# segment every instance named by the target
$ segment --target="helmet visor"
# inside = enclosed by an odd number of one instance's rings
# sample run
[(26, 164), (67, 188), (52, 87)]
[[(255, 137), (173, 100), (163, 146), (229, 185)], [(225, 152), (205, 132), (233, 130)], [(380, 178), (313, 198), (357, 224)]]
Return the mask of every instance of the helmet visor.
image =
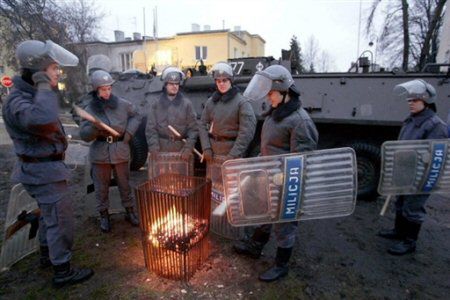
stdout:
[(418, 80), (412, 80), (395, 86), (393, 91), (397, 98), (397, 99), (402, 100), (411, 100), (418, 99), (425, 100), (430, 95), (428, 95), (426, 87), (424, 83)]
[(272, 85), (272, 80), (262, 75), (259, 74), (255, 74), (252, 78), (243, 94), (245, 96), (249, 98), (250, 100), (255, 101), (260, 99), (264, 97), (268, 94), (271, 89)]
[(46, 51), (49, 57), (55, 61), (57, 63), (62, 66), (74, 66), (78, 65), (79, 60), (78, 59), (74, 54), (62, 47), (47, 39), (46, 44)]

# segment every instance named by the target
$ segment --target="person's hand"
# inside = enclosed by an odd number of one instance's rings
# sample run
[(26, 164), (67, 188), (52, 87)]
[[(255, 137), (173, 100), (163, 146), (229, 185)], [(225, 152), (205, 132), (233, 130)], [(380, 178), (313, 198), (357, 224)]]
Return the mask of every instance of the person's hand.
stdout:
[(189, 160), (191, 158), (192, 154), (192, 150), (187, 148), (183, 148), (180, 153), (181, 157), (181, 159), (185, 160)]
[(124, 133), (123, 142), (128, 144), (131, 140), (132, 139), (132, 135), (130, 133), (126, 132)]
[(37, 72), (32, 75), (32, 79), (35, 84), (36, 88), (39, 90), (51, 90), (51, 81), (47, 74), (43, 71), (38, 71), (40, 72)]
[(211, 162), (213, 158), (213, 153), (211, 149), (210, 148), (203, 150), (203, 160), (205, 160), (207, 162)]

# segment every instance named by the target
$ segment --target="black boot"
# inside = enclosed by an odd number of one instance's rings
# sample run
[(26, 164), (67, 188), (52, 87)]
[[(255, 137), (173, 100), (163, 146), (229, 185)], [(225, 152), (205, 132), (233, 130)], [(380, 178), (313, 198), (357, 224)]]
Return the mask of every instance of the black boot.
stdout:
[(269, 282), (277, 280), (287, 275), (288, 273), (289, 268), (288, 267), (288, 263), (292, 253), (292, 248), (282, 248), (278, 247), (277, 250), (276, 261), (275, 265), (263, 273), (259, 275), (259, 280), (266, 282)]
[(70, 285), (82, 282), (89, 279), (94, 273), (92, 269), (88, 268), (71, 268), (70, 262), (68, 262), (63, 264), (54, 266), (54, 272), (53, 283), (54, 287), (61, 287), (65, 285)]
[(129, 222), (132, 226), (137, 226), (139, 225), (139, 221), (138, 218), (135, 213), (133, 207), (127, 207), (126, 210), (125, 220)]
[(406, 220), (401, 213), (397, 213), (396, 216), (395, 223), (395, 227), (392, 229), (383, 229), (378, 232), (378, 236), (388, 239), (395, 239), (400, 240), (404, 238), (404, 234), (405, 220)]
[(102, 232), (107, 233), (111, 231), (111, 227), (110, 218), (108, 210), (105, 210), (100, 212), (100, 228)]
[(233, 248), (236, 253), (250, 257), (256, 259), (260, 257), (264, 246), (268, 241), (270, 237), (270, 232), (263, 232), (260, 228), (256, 228), (252, 237), (249, 239), (244, 240), (234, 243)]
[(393, 255), (403, 255), (409, 253), (415, 252), (416, 247), (416, 243), (421, 226), (421, 224), (417, 223), (411, 222), (405, 219), (406, 220), (405, 227), (405, 236), (403, 240), (399, 243), (395, 245), (388, 249), (388, 252)]
[(40, 268), (47, 268), (51, 266), (52, 266), (52, 264), (49, 257), (49, 250), (48, 246), (40, 246)]

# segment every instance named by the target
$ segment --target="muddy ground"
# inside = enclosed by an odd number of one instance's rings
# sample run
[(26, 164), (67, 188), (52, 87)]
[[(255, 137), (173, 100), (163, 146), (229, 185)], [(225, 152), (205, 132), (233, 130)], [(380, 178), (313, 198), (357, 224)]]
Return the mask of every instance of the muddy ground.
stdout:
[[(74, 171), (71, 191), (75, 205), (76, 225), (76, 237), (73, 264), (92, 267), (95, 271), (94, 277), (86, 283), (58, 290), (51, 288), (52, 271), (39, 269), (37, 253), (33, 254), (14, 265), (10, 270), (0, 274), (0, 298), (5, 299), (229, 299), (428, 299), (448, 299), (450, 292), (450, 198), (434, 196), (428, 202), (428, 217), (421, 231), (416, 253), (402, 257), (394, 257), (385, 252), (392, 243), (376, 236), (377, 229), (394, 224), (392, 210), (383, 218), (378, 216), (383, 200), (368, 201), (358, 200), (354, 214), (348, 217), (324, 220), (314, 220), (300, 223), (297, 243), (290, 264), (290, 271), (287, 277), (275, 283), (261, 283), (256, 276), (270, 266), (274, 259), (275, 247), (273, 239), (266, 247), (263, 257), (257, 261), (234, 255), (229, 241), (210, 234), (212, 249), (211, 254), (207, 261), (188, 283), (159, 278), (145, 269), (139, 229), (130, 227), (124, 220), (122, 214), (113, 215), (113, 233), (102, 235), (97, 226), (97, 219), (85, 216), (86, 198), (83, 183), (84, 168), (80, 167)], [(0, 226), (3, 227), (11, 185), (9, 177), (14, 160), (11, 147), (3, 145), (0, 149)], [(134, 183), (145, 180), (146, 169), (132, 174)]]

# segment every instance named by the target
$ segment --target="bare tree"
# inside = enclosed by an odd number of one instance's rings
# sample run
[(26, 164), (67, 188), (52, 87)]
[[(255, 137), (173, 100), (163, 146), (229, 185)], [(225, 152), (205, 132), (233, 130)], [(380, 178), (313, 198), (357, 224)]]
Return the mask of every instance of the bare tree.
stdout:
[(308, 38), (308, 39), (305, 45), (304, 50), (304, 64), (307, 72), (314, 73), (316, 70), (316, 66), (319, 53), (320, 49), (319, 47), (319, 43), (316, 38), (312, 35)]
[(334, 64), (332, 56), (330, 55), (328, 51), (324, 50), (319, 53), (316, 64), (318, 73), (319, 72), (331, 72), (329, 71), (335, 69), (335, 64)]
[(366, 24), (366, 31), (369, 36), (374, 30), (374, 19), (380, 7), (380, 3), (385, 2), (384, 6), (382, 28), (378, 35), (379, 48), (387, 57), (392, 66), (396, 66), (401, 60), (402, 69), (406, 71), (411, 67), (422, 68), (426, 62), (434, 62), (436, 54), (435, 49), (438, 42), (438, 33), (440, 28), (443, 15), (443, 10), (446, 0), (409, 0), (384, 1), (378, 0), (373, 2)]

